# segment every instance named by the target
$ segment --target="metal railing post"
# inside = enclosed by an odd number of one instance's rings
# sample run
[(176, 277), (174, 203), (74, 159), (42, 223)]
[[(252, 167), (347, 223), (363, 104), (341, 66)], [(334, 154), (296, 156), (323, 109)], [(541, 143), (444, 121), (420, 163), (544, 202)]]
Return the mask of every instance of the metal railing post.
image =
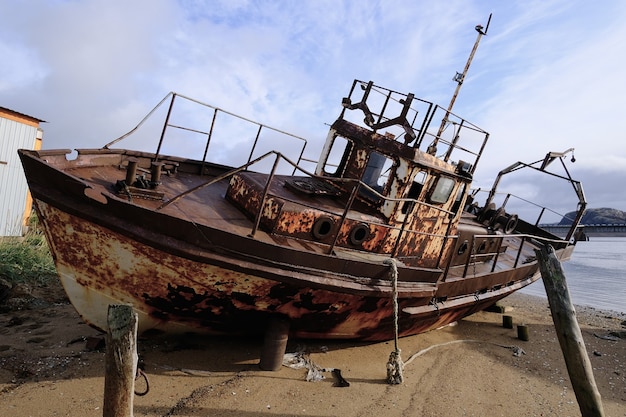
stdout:
[(155, 161), (158, 161), (161, 148), (169, 121), (173, 107), (176, 96), (176, 92), (172, 95), (172, 99), (169, 106), (167, 114), (159, 141), (155, 156)]
[(218, 110), (219, 109), (215, 108), (209, 132), (207, 136), (207, 140), (204, 152), (203, 157), (200, 173), (201, 177), (203, 175), (204, 167), (206, 163), (206, 159), (208, 152), (209, 147), (211, 140), (214, 127)]
[(344, 223), (346, 218), (360, 187), (360, 181), (357, 181), (356, 186), (354, 187), (343, 213), (341, 219), (334, 237), (332, 242), (327, 253), (331, 254), (335, 247), (338, 240), (339, 234)]
[(264, 205), (266, 200), (270, 185), (273, 180), (275, 173), (277, 167), (280, 159), (281, 154), (276, 154), (276, 158), (273, 165), (272, 169), (269, 175), (263, 191), (263, 194), (261, 200), (259, 209), (256, 216), (254, 225), (252, 230), (249, 236), (253, 238), (259, 226), (264, 208)]

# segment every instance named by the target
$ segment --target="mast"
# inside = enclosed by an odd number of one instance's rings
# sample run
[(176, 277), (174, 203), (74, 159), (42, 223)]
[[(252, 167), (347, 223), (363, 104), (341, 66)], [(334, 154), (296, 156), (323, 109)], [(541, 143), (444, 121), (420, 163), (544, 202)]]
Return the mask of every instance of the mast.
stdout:
[(477, 37), (462, 73), (457, 72), (452, 80), (457, 82), (457, 86), (446, 111), (445, 117), (443, 119), (435, 139), (429, 147), (427, 152), (433, 155), (436, 153), (438, 141), (444, 130), (451, 112), (464, 80), (468, 72), (475, 53), (482, 37), (487, 34), (488, 28), (491, 20), (492, 14), (490, 14), (485, 29), (482, 25), (478, 25), (474, 28), (478, 33)]

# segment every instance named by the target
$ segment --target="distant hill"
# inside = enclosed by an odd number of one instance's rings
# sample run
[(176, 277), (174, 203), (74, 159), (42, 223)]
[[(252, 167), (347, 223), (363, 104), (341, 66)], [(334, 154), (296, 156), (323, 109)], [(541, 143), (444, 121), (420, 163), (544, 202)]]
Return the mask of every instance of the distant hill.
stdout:
[[(596, 209), (587, 209), (581, 221), (581, 225), (604, 224), (626, 224), (626, 212), (620, 210), (608, 208), (598, 208)], [(573, 211), (566, 214), (559, 223), (561, 225), (570, 225), (575, 217), (576, 213), (577, 212)]]

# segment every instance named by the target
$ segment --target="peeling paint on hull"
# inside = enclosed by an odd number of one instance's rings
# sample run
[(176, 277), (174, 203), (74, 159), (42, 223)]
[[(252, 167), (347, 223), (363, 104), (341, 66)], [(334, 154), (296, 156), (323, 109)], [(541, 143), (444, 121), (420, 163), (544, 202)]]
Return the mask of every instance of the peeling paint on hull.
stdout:
[[(36, 202), (50, 233), (54, 235), (56, 248), (63, 245), (64, 249), (56, 252), (56, 262), (61, 280), (74, 306), (91, 325), (106, 330), (106, 310), (111, 302), (132, 304), (140, 314), (139, 327), (142, 332), (149, 329), (219, 333), (261, 333), (269, 316), (276, 315), (289, 317), (293, 335), (304, 337), (351, 338), (382, 340), (391, 337), (392, 300), (338, 293), (307, 287), (300, 288), (277, 281), (238, 273), (214, 266), (180, 258), (151, 247), (132, 241), (117, 233), (67, 214), (41, 201)], [(414, 332), (415, 325), (406, 322), (407, 332)]]
[[(438, 107), (420, 100), (424, 113), (409, 109), (414, 97), (355, 80), (352, 91), (364, 92), (362, 101), (373, 91), (384, 92), (380, 115), (346, 97), (343, 109), (366, 112), (367, 126), (360, 126), (341, 117), (332, 125), (314, 174), (275, 150), (251, 160), (264, 125), (255, 124), (256, 135), (247, 164), (231, 167), (209, 160), (195, 160), (160, 154), (162, 136), (155, 153), (124, 149), (103, 148), (78, 150), (76, 158), (66, 158), (70, 150), (18, 151), (60, 278), (71, 301), (86, 322), (105, 331), (108, 304), (128, 303), (139, 313), (139, 331), (261, 334), (274, 317), (289, 320), (291, 337), (384, 340), (394, 338), (393, 294), (397, 293), (399, 337), (438, 328), (482, 309), (539, 278), (535, 251), (541, 244), (553, 244), (560, 259), (568, 259), (576, 243), (553, 235), (505, 210), (506, 201), (497, 209), (492, 201), (498, 178), (483, 208), (469, 202), (472, 174), (489, 134), (461, 118), (444, 157), (437, 157), (431, 148), (421, 150)], [(471, 160), (451, 160), (459, 140), (473, 131), (479, 138)], [(279, 173), (276, 168), (283, 162), (295, 168), (292, 174)], [(401, 134), (375, 131), (400, 123)], [(563, 153), (549, 153), (540, 170)], [(392, 115), (399, 107), (386, 105), (390, 100), (401, 104), (399, 117)], [(213, 146), (210, 125), (205, 150)], [(582, 187), (570, 180), (584, 203)], [(393, 271), (397, 271), (397, 292), (392, 286)], [(406, 119), (408, 110), (415, 112), (412, 124)], [(304, 140), (274, 129), (271, 133)], [(333, 165), (331, 155), (340, 156), (339, 165)], [(213, 109), (215, 122), (219, 109), (193, 101)]]
[[(263, 332), (269, 318), (276, 315), (289, 318), (291, 325), (291, 334), (296, 337), (375, 340), (387, 340), (393, 337), (392, 299), (358, 296), (305, 287), (298, 288), (278, 281), (237, 273), (218, 267), (176, 257), (157, 249), (131, 241), (115, 232), (67, 214), (37, 199), (36, 203), (50, 234), (56, 235), (55, 246), (64, 245), (65, 249), (56, 253), (57, 270), (70, 300), (81, 316), (92, 326), (106, 331), (106, 311), (110, 303), (130, 303), (139, 314), (139, 331), (156, 330), (172, 333), (192, 332), (221, 334), (226, 333), (254, 334)], [(461, 309), (446, 310), (445, 305), (436, 307), (428, 306), (428, 299), (423, 300), (420, 314), (403, 314), (400, 319), (401, 335), (415, 334), (445, 325), (492, 304), (496, 299), (492, 297), (473, 302)], [(415, 300), (401, 301), (401, 307), (413, 308), (418, 307)], [(85, 257), (85, 248), (94, 248), (93, 253)], [(497, 299), (505, 297), (508, 293), (498, 294)]]

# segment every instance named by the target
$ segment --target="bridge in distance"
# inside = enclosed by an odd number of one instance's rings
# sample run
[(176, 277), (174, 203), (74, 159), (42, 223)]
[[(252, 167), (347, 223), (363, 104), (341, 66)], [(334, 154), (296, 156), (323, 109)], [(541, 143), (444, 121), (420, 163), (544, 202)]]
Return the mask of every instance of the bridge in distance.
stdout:
[[(594, 225), (586, 225), (582, 226), (582, 230), (587, 237), (626, 237), (626, 224), (596, 224)], [(539, 225), (544, 229), (558, 236), (565, 236), (570, 227), (567, 225), (549, 224)]]

